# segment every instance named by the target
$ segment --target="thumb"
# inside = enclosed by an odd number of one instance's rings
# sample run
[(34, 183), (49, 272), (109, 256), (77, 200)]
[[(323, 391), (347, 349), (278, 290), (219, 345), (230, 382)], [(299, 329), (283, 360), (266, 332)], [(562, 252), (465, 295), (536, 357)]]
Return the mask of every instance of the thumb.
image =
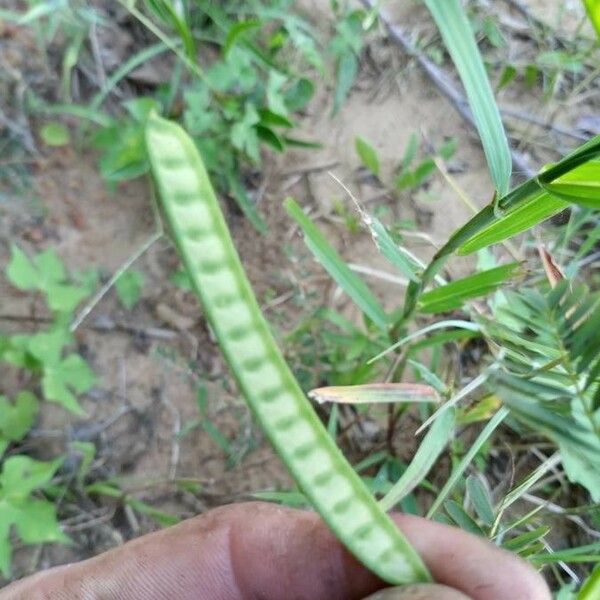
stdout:
[(470, 600), (470, 598), (461, 592), (452, 588), (443, 585), (431, 584), (418, 584), (392, 588), (383, 589), (367, 597), (363, 600)]

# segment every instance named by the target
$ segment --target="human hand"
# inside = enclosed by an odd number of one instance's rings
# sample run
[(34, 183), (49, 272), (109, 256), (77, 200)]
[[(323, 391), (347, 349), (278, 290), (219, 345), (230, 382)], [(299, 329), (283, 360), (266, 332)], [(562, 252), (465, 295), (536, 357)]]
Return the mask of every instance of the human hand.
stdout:
[[(89, 560), (44, 571), (15, 583), (0, 591), (0, 600), (302, 600), (358, 600), (383, 588), (384, 584), (355, 560), (339, 543), (316, 514), (257, 502), (222, 507), (167, 529), (144, 536)], [(541, 576), (517, 557), (499, 549), (484, 540), (455, 528), (407, 515), (394, 515), (394, 520), (422, 556), (438, 586), (411, 586), (398, 590), (385, 590), (375, 597), (398, 600), (550, 600), (551, 596)], [(405, 595), (387, 596), (393, 592)]]

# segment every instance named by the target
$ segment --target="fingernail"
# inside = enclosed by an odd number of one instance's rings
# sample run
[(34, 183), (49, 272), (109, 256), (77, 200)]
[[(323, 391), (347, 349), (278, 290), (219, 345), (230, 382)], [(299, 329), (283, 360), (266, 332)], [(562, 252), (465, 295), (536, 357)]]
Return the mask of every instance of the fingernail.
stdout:
[(422, 584), (418, 585), (412, 585), (381, 590), (367, 597), (363, 600), (470, 600), (470, 598), (461, 592), (443, 585), (431, 584)]

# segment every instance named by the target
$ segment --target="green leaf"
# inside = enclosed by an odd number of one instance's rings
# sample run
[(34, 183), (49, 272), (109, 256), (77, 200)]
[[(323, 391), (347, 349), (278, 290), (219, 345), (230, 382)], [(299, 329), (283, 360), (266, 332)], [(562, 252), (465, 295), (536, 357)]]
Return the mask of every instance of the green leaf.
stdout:
[(38, 413), (39, 405), (35, 396), (31, 393), (27, 391), (22, 391), (16, 397), (13, 404), (4, 396), (0, 395), (0, 458), (4, 450), (1, 445), (7, 446), (9, 442), (14, 442), (19, 441), (24, 438), (32, 426)]
[(490, 526), (493, 524), (495, 516), (491, 498), (488, 490), (479, 476), (472, 474), (467, 478), (466, 487), (470, 501), (478, 516), (485, 525)]
[(126, 310), (131, 310), (139, 301), (144, 282), (144, 277), (142, 273), (133, 269), (128, 269), (116, 280), (115, 285), (116, 292), (120, 302)]
[(21, 249), (14, 244), (11, 244), (11, 258), (6, 270), (7, 277), (11, 284), (17, 288), (23, 290), (34, 290), (38, 289), (39, 281), (39, 275), (37, 270), (33, 263)]
[(272, 502), (281, 504), (293, 508), (306, 508), (310, 506), (310, 503), (306, 496), (300, 492), (296, 491), (261, 491), (252, 493), (252, 497), (265, 502)]
[(67, 277), (66, 269), (62, 261), (53, 249), (48, 249), (36, 255), (33, 260), (41, 280), (40, 289), (46, 288), (48, 284), (60, 282), (64, 281)]
[(418, 282), (419, 280), (417, 273), (418, 267), (410, 256), (403, 251), (393, 239), (383, 224), (376, 218), (366, 214), (363, 215), (363, 220), (370, 230), (373, 238), (380, 252), (399, 272), (412, 281)]
[[(583, 0), (586, 9), (591, 22), (594, 27), (599, 38), (600, 38), (600, 0)], [(600, 574), (598, 574), (598, 578), (600, 581)], [(600, 588), (600, 582), (599, 585)]]
[(350, 297), (359, 308), (382, 330), (386, 330), (389, 324), (389, 319), (378, 301), (362, 279), (353, 273), (336, 251), (327, 241), (323, 235), (315, 225), (305, 214), (300, 207), (292, 198), (287, 198), (284, 203), (286, 211), (298, 224), (304, 233), (306, 245), (331, 276)]
[(503, 214), (489, 226), (481, 230), (458, 248), (458, 254), (467, 255), (494, 244), (505, 240), (532, 228), (543, 221), (557, 214), (568, 207), (568, 203), (542, 190), (538, 190), (522, 203)]
[(512, 552), (518, 553), (523, 551), (540, 540), (543, 540), (550, 531), (550, 527), (546, 526), (542, 526), (510, 539), (503, 543), (504, 548)]
[[(594, 569), (591, 575), (586, 579), (577, 596), (577, 600), (594, 600), (600, 597), (600, 563)], [(599, 15), (598, 18), (598, 34), (600, 37), (600, 2), (597, 2)]]
[(348, 95), (353, 85), (358, 73), (358, 59), (352, 51), (346, 51), (338, 60), (336, 75), (336, 86), (334, 95), (333, 110), (333, 114), (337, 114)]
[(184, 291), (192, 291), (193, 289), (192, 283), (190, 278), (186, 270), (182, 268), (180, 268), (169, 276), (169, 281), (174, 285)]
[(238, 43), (238, 40), (242, 39), (245, 33), (254, 29), (260, 28), (262, 22), (258, 19), (254, 18), (235, 23), (228, 32), (222, 51), (223, 55), (227, 57), (234, 45)]
[(436, 313), (452, 311), (461, 307), (468, 300), (486, 295), (495, 290), (508, 279), (516, 274), (520, 263), (512, 263), (487, 270), (447, 284), (422, 294), (419, 301), (419, 309), (426, 313)]
[(45, 144), (49, 146), (64, 146), (70, 143), (70, 136), (68, 128), (60, 122), (52, 122), (44, 125), (40, 131), (40, 136)]
[(597, 210), (600, 208), (600, 160), (591, 160), (559, 178), (547, 184), (542, 183), (543, 187), (551, 194), (567, 202), (574, 203)]
[(264, 143), (268, 145), (276, 151), (281, 153), (285, 151), (286, 147), (286, 144), (283, 137), (279, 136), (272, 128), (266, 127), (259, 123), (256, 127), (256, 131), (259, 139)]
[(154, 98), (148, 97), (137, 97), (123, 102), (124, 107), (134, 120), (141, 124), (144, 124), (152, 112), (160, 112), (160, 105)]
[(375, 175), (379, 177), (380, 171), (380, 166), (378, 156), (376, 151), (367, 141), (360, 137), (355, 138), (355, 145), (356, 151), (361, 160), (362, 164)]
[(87, 476), (92, 465), (96, 452), (95, 444), (91, 442), (74, 441), (69, 444), (71, 450), (80, 455), (81, 459), (77, 473), (77, 482), (80, 487), (82, 487), (85, 479)]
[(427, 514), (427, 518), (431, 518), (434, 515), (458, 482), (464, 472), (491, 435), (507, 416), (509, 411), (503, 407), (493, 416), (480, 433), (474, 442), (470, 445), (469, 449), (459, 462), (454, 468), (452, 472)]
[(460, 0), (424, 0), (436, 22), (446, 46), (463, 83), (484, 149), (491, 175), (498, 193), (501, 197), (508, 192), (512, 167), (512, 161), (507, 139), (496, 102), (471, 27)]
[(176, 524), (180, 522), (180, 518), (155, 508), (139, 500), (133, 498), (127, 497), (125, 503), (138, 512), (146, 515), (153, 519), (160, 525), (164, 527), (168, 527)]
[(62, 463), (64, 459), (58, 459), (51, 462), (46, 462), (38, 461), (24, 455), (18, 455), (7, 458), (3, 463), (3, 468), (0, 474), (0, 492), (4, 498), (8, 498), (12, 501), (22, 500), (31, 494), (34, 490), (45, 487), (51, 480)]
[(306, 78), (301, 78), (290, 88), (285, 93), (284, 99), (289, 112), (297, 112), (304, 109), (308, 104), (314, 95), (315, 91), (315, 86), (313, 82)]
[(39, 290), (44, 292), (47, 296), (48, 305), (53, 312), (71, 313), (77, 306), (89, 293), (89, 289), (85, 286), (76, 286), (66, 283), (67, 273), (64, 264), (54, 250), (50, 249), (37, 254), (31, 259), (15, 245), (11, 245), (11, 259), (7, 268), (7, 276), (10, 282), (16, 287), (23, 290)]
[(568, 207), (568, 203), (552, 196), (543, 189), (543, 185), (548, 185), (587, 162), (600, 157), (600, 136), (596, 136), (578, 148), (560, 161), (516, 188), (505, 196), (485, 207), (460, 229), (456, 231), (439, 251), (423, 273), (420, 283), (411, 282), (407, 290), (404, 306), (403, 318), (407, 319), (414, 311), (420, 294), (425, 286), (430, 283), (452, 253), (467, 254), (507, 238), (535, 225), (545, 219)]
[(458, 503), (452, 500), (447, 500), (444, 505), (446, 512), (456, 524), (463, 530), (475, 535), (485, 536), (485, 535), (481, 528), (477, 524)]
[(23, 336), (23, 342), (26, 349), (33, 357), (43, 364), (54, 364), (59, 362), (64, 347), (72, 341), (72, 337), (68, 330), (57, 328), (47, 332), (40, 333), (30, 336)]
[(266, 108), (263, 108), (258, 111), (260, 118), (260, 124), (267, 127), (273, 127), (292, 128), (295, 126), (294, 122), (290, 120), (287, 116), (272, 111)]
[(255, 126), (259, 123), (260, 118), (253, 103), (247, 102), (245, 108), (245, 112), (242, 118), (233, 124), (230, 133), (231, 142), (234, 147), (243, 152), (256, 164), (260, 163), (258, 136)]
[(45, 290), (47, 294), (47, 299), (50, 309), (55, 312), (72, 313), (76, 308), (89, 294), (89, 290), (83, 287), (66, 284), (62, 284), (48, 283)]
[(440, 414), (424, 437), (412, 461), (400, 478), (380, 502), (380, 506), (385, 510), (389, 510), (414, 490), (425, 478), (448, 443), (454, 431), (455, 419), (455, 413), (454, 409), (448, 409)]
[(56, 513), (56, 506), (52, 503), (45, 500), (33, 499), (29, 499), (22, 504), (19, 511), (14, 513), (16, 530), (18, 534), (25, 544), (37, 544), (42, 542), (65, 543), (70, 543), (69, 539), (61, 530), (58, 523)]
[(538, 402), (530, 400), (526, 389), (522, 392), (516, 389), (517, 381), (512, 381), (505, 376), (499, 380), (499, 392), (503, 400), (510, 408), (513, 414), (536, 431), (543, 433), (558, 444), (564, 468), (569, 480), (583, 485), (589, 492), (594, 502), (600, 502), (600, 440), (595, 432), (591, 428), (589, 421), (581, 415), (579, 405), (572, 401), (575, 418), (568, 418)]
[(85, 393), (92, 387), (96, 380), (95, 375), (85, 360), (77, 354), (71, 354), (61, 361), (44, 365), (44, 372), (42, 378), (42, 389), (46, 399), (60, 404), (69, 411), (79, 415), (85, 414), (74, 396), (73, 391), (79, 394)]
[(62, 458), (49, 462), (38, 461), (23, 455), (10, 457), (4, 461), (0, 475), (0, 569), (5, 577), (9, 578), (12, 552), (10, 535), (13, 524), (18, 534), (25, 544), (48, 542), (68, 542), (69, 540), (60, 529), (57, 522), (55, 505), (45, 500), (31, 498), (30, 494), (36, 490), (43, 489), (49, 484), (62, 462)]

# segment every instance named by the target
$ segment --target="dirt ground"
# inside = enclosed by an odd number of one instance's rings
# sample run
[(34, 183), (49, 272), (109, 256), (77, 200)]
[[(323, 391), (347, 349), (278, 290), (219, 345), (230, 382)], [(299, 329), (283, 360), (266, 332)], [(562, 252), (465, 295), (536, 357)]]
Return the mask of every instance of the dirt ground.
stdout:
[[(291, 483), (287, 473), (256, 427), (237, 393), (194, 297), (168, 282), (179, 264), (167, 237), (162, 237), (134, 265), (145, 275), (142, 301), (130, 312), (122, 310), (112, 289), (100, 300), (77, 331), (79, 348), (98, 374), (98, 385), (81, 400), (88, 418), (76, 419), (48, 405), (30, 443), (41, 456), (69, 451), (69, 440), (95, 441), (98, 449), (95, 472), (125, 477), (124, 488), (155, 507), (184, 518), (216, 505), (245, 498), (256, 490), (286, 489)], [(322, 150), (266, 157), (258, 209), (267, 217), (270, 233), (261, 237), (233, 210), (228, 218), (249, 277), (272, 322), (283, 334), (306, 313), (308, 298), (316, 298), (351, 315), (353, 310), (307, 253), (297, 231), (282, 209), (282, 201), (288, 194), (313, 211), (347, 260), (372, 272), (365, 276), (389, 309), (398, 306), (404, 286), (382, 279), (381, 273), (393, 275), (367, 235), (351, 233), (341, 227), (333, 206), (348, 199), (327, 170), (348, 184), (368, 207), (391, 203), (388, 195), (360, 171), (353, 140), (359, 135), (370, 141), (379, 153), (384, 181), (389, 179), (413, 131), (436, 145), (453, 136), (460, 142), (452, 162), (454, 179), (481, 206), (489, 201), (492, 188), (480, 148), (471, 131), (414, 64), (381, 35), (371, 38), (358, 83), (336, 119), (331, 120), (326, 90), (321, 90), (301, 124), (301, 134), (322, 141)], [(96, 157), (77, 148), (45, 150), (28, 171), (32, 177), (21, 194), (2, 193), (0, 205), (0, 265), (6, 265), (10, 240), (31, 251), (53, 246), (71, 269), (98, 268), (107, 278), (155, 232), (148, 181), (126, 183), (110, 194), (97, 170)], [(154, 522), (103, 500), (88, 508), (90, 517), (65, 528), (75, 541), (74, 546), (19, 550), (16, 576), (62, 562), (83, 558), (157, 527)], [(440, 176), (435, 177), (428, 191), (436, 202), (407, 198), (394, 208), (397, 218), (414, 219), (428, 236), (410, 238), (411, 249), (425, 260), (470, 213)], [(34, 331), (40, 324), (26, 320), (31, 314), (31, 301), (7, 285), (0, 279), (0, 329)], [(16, 53), (14, 68), (35, 73), (39, 80), (50, 77), (33, 41), (25, 36), (0, 36), (4, 49)], [(230, 459), (201, 428), (179, 437), (186, 424), (198, 418), (196, 398), (199, 383), (207, 388), (209, 417), (238, 453)], [(432, 28), (423, 8), (408, 2), (391, 13), (402, 26), (420, 31)], [(535, 107), (535, 98), (509, 91), (500, 93), (500, 104), (527, 112)], [(593, 109), (588, 101), (584, 106), (562, 107), (555, 122), (573, 126), (578, 116)], [(576, 21), (578, 3), (566, 3), (559, 26), (568, 32)], [(314, 15), (328, 7), (328, 2), (305, 0), (298, 4)], [(548, 160), (542, 147), (537, 154), (529, 146), (525, 150), (533, 168)], [(530, 0), (528, 4), (552, 25), (547, 2)], [(502, 4), (503, 18), (523, 27), (520, 15)], [(193, 492), (173, 484), (185, 478), (202, 486)], [(0, 384), (0, 390), (10, 396), (14, 382), (7, 376)], [(454, 276), (465, 272), (466, 263), (451, 266)], [(547, 115), (558, 108), (550, 104), (543, 109)], [(557, 14), (563, 3), (555, 2), (552, 8)]]

